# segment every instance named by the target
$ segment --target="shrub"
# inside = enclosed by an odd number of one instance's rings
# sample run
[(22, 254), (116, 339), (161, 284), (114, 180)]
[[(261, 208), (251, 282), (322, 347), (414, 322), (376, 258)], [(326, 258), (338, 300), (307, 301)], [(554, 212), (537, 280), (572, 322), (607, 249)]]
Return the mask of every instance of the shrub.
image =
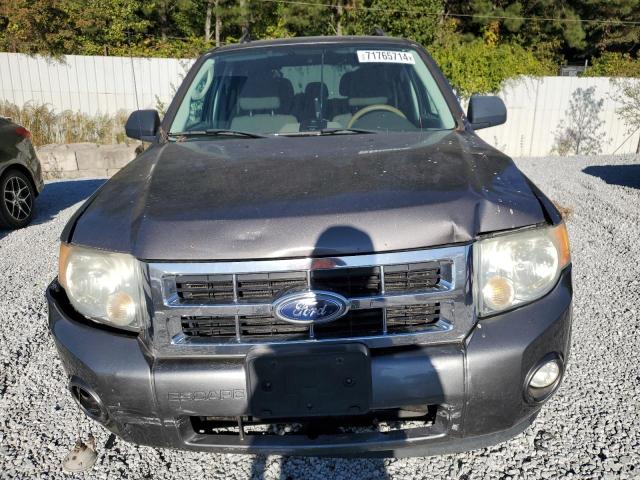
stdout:
[(592, 59), (592, 66), (587, 69), (583, 76), (627, 77), (640, 77), (640, 59), (634, 58), (629, 53), (609, 52), (605, 52), (598, 58)]
[(465, 43), (456, 41), (444, 42), (428, 49), (447, 77), (459, 95), (466, 98), (475, 93), (497, 92), (507, 79), (523, 75), (541, 76), (554, 74), (556, 69), (555, 64), (552, 59), (525, 49), (519, 45), (506, 43), (493, 45), (489, 45), (480, 39)]

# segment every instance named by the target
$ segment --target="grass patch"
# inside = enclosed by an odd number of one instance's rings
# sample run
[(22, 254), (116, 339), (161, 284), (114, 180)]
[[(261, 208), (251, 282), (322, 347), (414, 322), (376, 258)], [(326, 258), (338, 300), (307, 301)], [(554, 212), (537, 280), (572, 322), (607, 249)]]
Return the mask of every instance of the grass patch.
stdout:
[(561, 205), (557, 202), (553, 200), (553, 203), (556, 207), (560, 213), (562, 218), (564, 221), (568, 221), (570, 217), (571, 217), (573, 213), (573, 209), (570, 207), (566, 207)]
[(56, 113), (48, 104), (35, 104), (31, 102), (27, 103), (21, 107), (6, 101), (0, 101), (0, 116), (11, 118), (15, 122), (23, 126), (31, 132), (34, 145), (39, 146), (49, 144), (61, 144), (86, 142), (104, 144), (127, 143), (124, 128), (128, 115), (126, 111), (120, 111), (114, 115), (103, 115), (91, 116), (80, 112), (66, 111)]

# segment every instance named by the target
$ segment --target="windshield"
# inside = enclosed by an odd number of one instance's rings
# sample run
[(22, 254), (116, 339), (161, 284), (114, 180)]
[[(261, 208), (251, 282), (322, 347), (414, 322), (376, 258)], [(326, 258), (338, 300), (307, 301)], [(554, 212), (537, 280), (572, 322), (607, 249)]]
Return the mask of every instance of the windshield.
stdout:
[(419, 131), (429, 129), (454, 129), (455, 121), (442, 94), (429, 70), (415, 50), (394, 45), (384, 47), (327, 45), (317, 46), (296, 45), (242, 50), (216, 54), (204, 61), (184, 97), (170, 128), (170, 134), (227, 130), (264, 135), (301, 135), (330, 130), (352, 129), (354, 133), (369, 131)]

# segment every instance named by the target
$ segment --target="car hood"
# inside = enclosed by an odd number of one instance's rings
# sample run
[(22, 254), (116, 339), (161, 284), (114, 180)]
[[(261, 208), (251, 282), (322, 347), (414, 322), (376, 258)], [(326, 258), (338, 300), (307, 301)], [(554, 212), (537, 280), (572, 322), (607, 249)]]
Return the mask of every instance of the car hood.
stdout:
[(531, 225), (546, 221), (541, 205), (529, 182), (510, 160), (470, 132), (440, 132), (243, 139), (206, 139), (153, 146), (113, 177), (83, 206), (63, 234), (63, 240), (86, 246), (128, 253), (145, 260), (227, 260), (356, 254), (411, 249), (471, 241), (480, 234)]

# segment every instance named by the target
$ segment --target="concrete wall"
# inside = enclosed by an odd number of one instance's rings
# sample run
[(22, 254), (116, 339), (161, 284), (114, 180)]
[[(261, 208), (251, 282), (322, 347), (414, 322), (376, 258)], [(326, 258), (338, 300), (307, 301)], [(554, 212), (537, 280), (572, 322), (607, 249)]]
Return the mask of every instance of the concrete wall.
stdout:
[(63, 178), (95, 178), (110, 177), (118, 171), (136, 156), (136, 149), (140, 148), (140, 144), (120, 145), (101, 145), (89, 143), (80, 143), (78, 144), (56, 145), (43, 146), (37, 149), (38, 156), (42, 164), (44, 175), (46, 179)]

